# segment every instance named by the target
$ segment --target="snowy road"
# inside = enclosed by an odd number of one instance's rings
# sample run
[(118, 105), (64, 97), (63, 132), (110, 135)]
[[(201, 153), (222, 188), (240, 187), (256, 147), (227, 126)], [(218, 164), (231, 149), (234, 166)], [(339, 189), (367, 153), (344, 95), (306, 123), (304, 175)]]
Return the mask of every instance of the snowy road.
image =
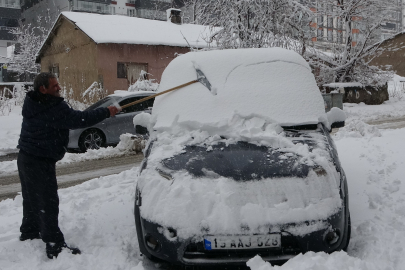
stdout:
[[(79, 184), (91, 179), (112, 174), (117, 174), (123, 171), (128, 170), (135, 166), (139, 165), (143, 158), (142, 154), (127, 156), (115, 157), (108, 159), (91, 160), (61, 165), (57, 165), (57, 176), (59, 188), (64, 188)], [(15, 172), (7, 175), (0, 175), (0, 201), (9, 198), (14, 198), (17, 194), (17, 192), (21, 191), (18, 174)]]
[(377, 127), (380, 129), (393, 129), (404, 128), (405, 126), (405, 117), (396, 117), (392, 118), (387, 118), (369, 121), (367, 121), (367, 124), (376, 126)]

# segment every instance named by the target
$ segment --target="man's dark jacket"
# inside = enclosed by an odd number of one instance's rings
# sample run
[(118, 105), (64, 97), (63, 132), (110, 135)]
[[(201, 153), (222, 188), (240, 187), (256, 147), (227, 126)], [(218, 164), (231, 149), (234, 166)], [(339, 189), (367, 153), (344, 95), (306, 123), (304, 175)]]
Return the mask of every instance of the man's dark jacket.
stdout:
[(85, 128), (94, 125), (110, 116), (109, 109), (105, 108), (99, 108), (94, 110), (84, 111), (78, 111), (70, 108), (63, 98), (41, 93), (36, 91), (31, 91), (27, 93), (22, 110), (23, 122), (20, 137), (18, 144), (18, 148), (24, 152), (30, 155), (58, 160), (62, 159), (66, 152), (66, 148), (69, 141), (69, 129)]

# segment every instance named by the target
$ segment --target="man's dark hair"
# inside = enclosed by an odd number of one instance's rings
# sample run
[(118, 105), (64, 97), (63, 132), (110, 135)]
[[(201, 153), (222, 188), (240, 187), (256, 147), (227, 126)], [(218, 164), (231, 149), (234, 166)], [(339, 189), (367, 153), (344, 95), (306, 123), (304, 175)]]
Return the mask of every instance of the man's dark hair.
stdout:
[(44, 72), (37, 75), (34, 81), (34, 91), (38, 91), (39, 92), (40, 87), (43, 86), (46, 88), (50, 87), (49, 86), (49, 79), (54, 78), (56, 78), (57, 77), (53, 74), (48, 72)]

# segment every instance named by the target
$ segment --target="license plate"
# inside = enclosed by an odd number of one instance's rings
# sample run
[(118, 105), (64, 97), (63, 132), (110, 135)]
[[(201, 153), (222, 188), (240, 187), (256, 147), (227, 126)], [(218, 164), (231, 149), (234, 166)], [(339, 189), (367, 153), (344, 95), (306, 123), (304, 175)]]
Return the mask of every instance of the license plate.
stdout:
[(269, 234), (267, 235), (240, 236), (204, 236), (204, 246), (206, 250), (215, 250), (244, 249), (272, 248), (277, 248), (281, 247), (281, 234)]

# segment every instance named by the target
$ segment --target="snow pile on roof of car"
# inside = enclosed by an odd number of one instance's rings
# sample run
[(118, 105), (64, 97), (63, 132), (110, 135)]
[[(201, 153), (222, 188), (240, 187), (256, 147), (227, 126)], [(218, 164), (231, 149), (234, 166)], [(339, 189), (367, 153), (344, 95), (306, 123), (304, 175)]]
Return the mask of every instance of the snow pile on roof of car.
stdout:
[(214, 128), (226, 126), (237, 115), (244, 117), (258, 116), (271, 123), (277, 123), (283, 126), (314, 124), (326, 121), (324, 102), (308, 63), (296, 52), (280, 48), (262, 48), (256, 49), (220, 50), (187, 53), (174, 59), (164, 71), (160, 85), (159, 92), (196, 79), (196, 68), (201, 70), (212, 85), (211, 91), (199, 82), (156, 98), (153, 113), (156, 122), (154, 128), (158, 130), (170, 128), (175, 124), (186, 126), (192, 129), (204, 126)]

